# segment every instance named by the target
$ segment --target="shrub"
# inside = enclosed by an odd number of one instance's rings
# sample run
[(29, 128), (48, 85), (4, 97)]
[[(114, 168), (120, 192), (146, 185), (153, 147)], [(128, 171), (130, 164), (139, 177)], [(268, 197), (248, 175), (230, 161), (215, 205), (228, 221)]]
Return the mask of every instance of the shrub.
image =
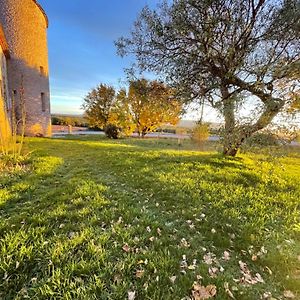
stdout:
[(41, 125), (42, 124), (37, 123), (35, 124), (30, 127), (30, 131), (33, 136), (38, 137), (43, 137), (43, 129)]
[(113, 124), (108, 124), (104, 129), (105, 133), (108, 138), (114, 139), (118, 139), (120, 136), (121, 132), (121, 128)]
[(159, 128), (155, 131), (158, 133), (163, 133), (176, 134), (176, 130), (175, 128), (171, 129), (173, 128)]
[(193, 129), (192, 134), (192, 140), (197, 143), (200, 144), (201, 144), (206, 141), (209, 137), (210, 132), (209, 131), (209, 124), (205, 123), (199, 124), (201, 123), (197, 124), (195, 128)]
[(269, 132), (260, 132), (255, 134), (246, 140), (246, 146), (251, 146), (249, 147), (255, 146), (253, 147), (260, 146), (264, 146), (262, 147), (271, 146), (276, 146), (280, 144), (280, 140), (276, 135)]
[(180, 135), (184, 135), (188, 134), (188, 129), (183, 127), (177, 127), (175, 133), (175, 134)]

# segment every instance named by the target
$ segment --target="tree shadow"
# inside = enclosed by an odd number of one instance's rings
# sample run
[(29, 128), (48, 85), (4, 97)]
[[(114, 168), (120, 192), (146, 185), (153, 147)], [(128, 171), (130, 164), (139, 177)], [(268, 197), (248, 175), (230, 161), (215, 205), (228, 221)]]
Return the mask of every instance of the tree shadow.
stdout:
[[(176, 262), (184, 254), (194, 257), (203, 257), (202, 245), (220, 257), (226, 248), (239, 256), (250, 244), (256, 249), (262, 246), (274, 246), (273, 234), (278, 235), (281, 228), (285, 227), (290, 211), (295, 208), (293, 203), (286, 203), (285, 210), (279, 207), (284, 203), (284, 199), (274, 199), (275, 193), (265, 188), (262, 176), (256, 173), (244, 162), (243, 158), (227, 159), (215, 153), (179, 153), (175, 151), (158, 151), (124, 143), (91, 141), (31, 139), (30, 146), (36, 149), (32, 171), (8, 182), (6, 187), (13, 197), (0, 205), (1, 221), (0, 229), (2, 254), (6, 267), (0, 270), (0, 276), (10, 278), (0, 285), (0, 290), (10, 291), (7, 299), (13, 299), (25, 286), (30, 296), (48, 287), (57, 298), (74, 287), (89, 286), (95, 294), (114, 293), (116, 299), (124, 299), (127, 286), (133, 282), (143, 290), (142, 285), (134, 275), (136, 259), (133, 254), (127, 255), (122, 248), (126, 242), (148, 254), (135, 254), (140, 259), (158, 260), (157, 255), (161, 255), (154, 268), (166, 268), (163, 261), (169, 261), (168, 272), (177, 274), (180, 270)], [(157, 235), (154, 231), (144, 234), (147, 226), (160, 229), (166, 234), (161, 242), (153, 243), (148, 240)], [(114, 283), (114, 276), (123, 272), (126, 284), (122, 288)], [(102, 285), (97, 290), (93, 290), (95, 276), (100, 276)], [(190, 248), (180, 248), (181, 238), (189, 239)], [(261, 272), (259, 263), (251, 263), (251, 258), (247, 258), (255, 270)], [(149, 288), (151, 293), (158, 288), (154, 279)], [(194, 279), (188, 277), (187, 293)], [(62, 282), (56, 285), (50, 282), (54, 278)], [(34, 284), (31, 278), (38, 278), (38, 283)], [(16, 270), (16, 261), (21, 264)], [(284, 269), (279, 262), (278, 269)], [(142, 296), (149, 296), (144, 290)], [(176, 259), (169, 259), (172, 254)], [(141, 238), (135, 242), (136, 237)]]

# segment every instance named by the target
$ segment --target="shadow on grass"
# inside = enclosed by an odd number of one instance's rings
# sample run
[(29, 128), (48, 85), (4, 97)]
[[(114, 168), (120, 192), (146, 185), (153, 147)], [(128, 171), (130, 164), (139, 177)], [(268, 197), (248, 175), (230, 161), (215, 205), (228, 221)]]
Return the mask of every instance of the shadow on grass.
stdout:
[[(224, 282), (240, 276), (238, 260), (246, 261), (252, 269), (266, 277), (265, 266), (271, 267), (275, 274), (266, 279), (268, 289), (281, 291), (290, 263), (274, 248), (290, 235), (288, 231), (283, 231), (295, 216), (297, 195), (289, 195), (282, 189), (283, 195), (273, 192), (271, 186), (266, 184), (265, 171), (258, 173), (246, 164), (243, 158), (226, 159), (215, 153), (163, 151), (131, 144), (124, 141), (91, 140), (77, 139), (56, 140), (34, 139), (29, 146), (37, 149), (33, 158), (33, 172), (10, 180), (5, 184), (10, 198), (1, 205), (0, 240), (0, 277), (4, 279), (0, 286), (0, 296), (5, 299), (27, 298), (36, 299), (125, 299), (129, 289), (137, 289), (141, 299), (180, 299), (189, 294), (197, 272), (204, 276), (203, 282), (219, 284), (218, 300), (227, 298), (223, 286)], [(234, 257), (225, 270), (217, 279), (211, 279), (206, 266), (200, 263), (195, 272), (189, 270), (185, 276), (180, 275), (180, 262), (183, 255), (201, 260), (206, 251), (214, 252), (219, 258), (228, 248)], [(251, 249), (255, 254), (263, 245), (273, 254), (273, 261), (263, 257), (258, 262), (252, 261), (251, 256), (242, 253)], [(239, 299), (256, 299), (259, 288), (243, 290), (244, 295), (237, 295)], [(178, 278), (177, 284), (170, 289), (169, 277), (175, 274)], [(135, 271), (142, 267), (145, 271), (144, 278), (137, 278)], [(130, 246), (128, 252), (122, 249), (126, 243)], [(181, 239), (186, 239), (189, 246), (185, 246)], [(137, 263), (147, 259), (149, 264)]]

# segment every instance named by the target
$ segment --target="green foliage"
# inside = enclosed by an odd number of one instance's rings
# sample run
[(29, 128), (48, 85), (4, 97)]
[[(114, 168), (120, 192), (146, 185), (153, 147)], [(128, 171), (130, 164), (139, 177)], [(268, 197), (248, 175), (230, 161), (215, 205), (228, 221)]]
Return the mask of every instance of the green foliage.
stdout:
[(66, 126), (70, 125), (78, 127), (88, 127), (88, 125), (87, 121), (84, 117), (78, 116), (72, 116), (56, 115), (52, 115), (51, 119), (52, 123), (52, 125), (62, 125)]
[(0, 173), (3, 172), (3, 174), (7, 174), (17, 172), (21, 172), (22, 170), (26, 171), (29, 165), (30, 161), (30, 156), (28, 155), (18, 155), (8, 154), (6, 155), (0, 155)]
[[(298, 300), (300, 288), (297, 272), (300, 239), (299, 234), (300, 154), (294, 153), (282, 158), (281, 153), (274, 152), (273, 157), (249, 154), (233, 159), (225, 158), (215, 152), (177, 151), (177, 140), (125, 139), (115, 141), (97, 137), (70, 137), (66, 139), (26, 139), (27, 150), (34, 150), (28, 171), (0, 175), (0, 297), (4, 300), (28, 298), (33, 300), (54, 299), (128, 299), (128, 291), (136, 291), (136, 299), (169, 300), (191, 297), (193, 283), (201, 276), (203, 285), (214, 284), (217, 288), (216, 300), (230, 299), (224, 287), (226, 281), (235, 298), (240, 300), (261, 299), (264, 293), (271, 292), (274, 299), (283, 299), (284, 290), (291, 290)], [(252, 275), (259, 273), (265, 282), (246, 286), (239, 281), (242, 277), (239, 261), (247, 263)], [(214, 276), (209, 275), (209, 268), (225, 268)], [(211, 266), (205, 263), (208, 254), (216, 256)], [(230, 260), (224, 259), (224, 251), (230, 251)], [(137, 276), (139, 270), (145, 271), (141, 277)], [(176, 275), (174, 285), (169, 279)]]
[(86, 96), (83, 103), (82, 107), (85, 111), (85, 115), (91, 127), (104, 128), (108, 124), (111, 111), (115, 104), (115, 98), (116, 92), (113, 86), (105, 85), (105, 84), (101, 84), (90, 91)]
[(175, 125), (179, 120), (179, 116), (182, 110), (181, 104), (175, 98), (175, 91), (163, 83), (156, 81), (149, 81), (145, 79), (131, 81), (128, 94), (124, 88), (117, 92), (111, 87), (102, 84), (97, 88), (92, 90), (84, 100), (83, 108), (84, 108), (91, 127), (105, 128), (108, 124), (112, 124), (119, 128), (123, 136), (130, 136), (136, 129), (140, 136), (144, 136), (148, 133), (156, 130), (160, 126), (167, 123)]
[(269, 132), (261, 132), (255, 134), (249, 138), (247, 139), (245, 147), (246, 146), (250, 146), (248, 147), (254, 146), (259, 147), (274, 146), (278, 146), (280, 143), (280, 139), (276, 135)]
[[(203, 107), (204, 102), (217, 110), (224, 117), (225, 123), (224, 155), (235, 156), (246, 138), (267, 127), (282, 110), (286, 107), (297, 109), (299, 102), (300, 89), (299, 54), (300, 40), (299, 35), (300, 21), (300, 5), (298, 0), (284, 1), (264, 0), (260, 1), (228, 0), (201, 1), (197, 0), (178, 0), (174, 1), (160, 1), (156, 8), (147, 6), (141, 11), (130, 36), (121, 38), (115, 43), (121, 56), (134, 54), (136, 60), (132, 68), (137, 68), (141, 71), (159, 73), (176, 87), (185, 102), (194, 101)], [(245, 122), (241, 125), (238, 121), (240, 108), (244, 104), (255, 105), (258, 113), (248, 115)]]
[(120, 136), (121, 132), (121, 128), (120, 128), (113, 124), (108, 124), (104, 129), (104, 131), (107, 137), (113, 139), (118, 139)]
[(122, 89), (116, 93), (114, 87), (103, 84), (101, 84), (95, 88), (85, 97), (84, 102), (82, 106), (85, 111), (85, 114), (88, 120), (90, 128), (94, 128), (103, 129), (104, 131), (108, 131), (108, 136), (112, 138), (117, 138), (120, 134), (121, 131), (123, 135), (128, 136), (132, 134), (135, 128), (132, 118), (130, 107), (128, 101), (126, 90)]

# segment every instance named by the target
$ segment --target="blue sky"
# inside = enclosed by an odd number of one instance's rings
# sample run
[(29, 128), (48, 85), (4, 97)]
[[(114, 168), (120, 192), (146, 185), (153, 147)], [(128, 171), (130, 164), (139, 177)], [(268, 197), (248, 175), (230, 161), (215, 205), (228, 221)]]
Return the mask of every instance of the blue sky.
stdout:
[[(142, 8), (146, 5), (154, 8), (160, 1), (156, 0), (43, 0), (39, 1), (49, 17), (48, 39), (51, 98), (51, 113), (74, 114), (82, 114), (83, 112), (80, 108), (84, 97), (90, 90), (100, 83), (110, 84), (117, 88), (124, 87), (126, 77), (123, 69), (130, 66), (133, 58), (122, 58), (117, 55), (114, 41), (120, 37), (129, 35), (133, 27), (134, 22)], [(205, 116), (208, 121), (215, 121), (217, 117), (216, 112), (206, 106)], [(190, 109), (184, 117), (186, 119), (199, 119), (199, 112)]]
[[(117, 88), (124, 86), (124, 69), (130, 65), (133, 59), (117, 57), (114, 41), (122, 36), (128, 36), (139, 13), (146, 4), (153, 8), (160, 0), (44, 0), (38, 0), (47, 14), (49, 19), (48, 40), (50, 72), (51, 96), (51, 103), (52, 113), (77, 114), (84, 113), (80, 109), (84, 96), (99, 83), (111, 84)], [(205, 120), (210, 121), (220, 120), (213, 109), (205, 107)], [(191, 110), (183, 118), (198, 120), (199, 112)]]
[(80, 108), (83, 98), (89, 90), (101, 82), (113, 85), (119, 87), (124, 85), (123, 81), (125, 77), (123, 69), (130, 65), (130, 58), (121, 58), (116, 55), (116, 49), (114, 45), (115, 40), (124, 35), (128, 35), (133, 27), (133, 23), (141, 9), (146, 5), (155, 6), (158, 0), (71, 0), (39, 0), (47, 14), (49, 19), (48, 39), (50, 74), (51, 94), (51, 104), (53, 113), (67, 113), (76, 114), (81, 113)]

